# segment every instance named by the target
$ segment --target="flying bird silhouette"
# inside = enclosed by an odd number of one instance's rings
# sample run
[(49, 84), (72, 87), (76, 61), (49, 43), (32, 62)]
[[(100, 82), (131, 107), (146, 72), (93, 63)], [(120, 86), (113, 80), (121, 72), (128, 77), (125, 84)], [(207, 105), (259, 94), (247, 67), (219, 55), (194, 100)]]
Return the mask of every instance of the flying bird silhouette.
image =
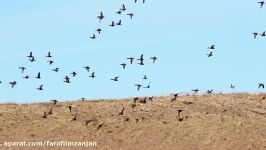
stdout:
[(263, 83), (259, 83), (258, 89), (259, 88), (263, 88), (264, 90), (264, 84)]
[(231, 89), (235, 89), (233, 88), (237, 87), (231, 84), (230, 87)]
[(172, 96), (174, 96), (171, 100), (172, 103), (174, 101), (178, 98), (179, 94), (179, 93), (177, 93)]
[(118, 115), (124, 115), (124, 111), (125, 109), (124, 107), (121, 111), (121, 113), (120, 111)]
[(127, 10), (124, 4), (123, 4), (121, 9), (119, 10), (123, 11), (126, 11)]
[(31, 53), (27, 56), (26, 57), (32, 58), (33, 56), (32, 52), (29, 52)]
[(89, 37), (92, 39), (96, 39), (96, 37), (94, 33), (93, 36)]
[(35, 78), (37, 79), (41, 79), (41, 76), (40, 71), (37, 76)]
[(150, 88), (150, 86), (151, 82), (148, 82), (150, 83), (146, 86), (142, 88)]
[(212, 45), (207, 48), (209, 49), (215, 49), (215, 45)]
[(21, 78), (28, 79), (29, 79), (29, 76), (27, 75)]
[(74, 117), (73, 116), (72, 121), (76, 121), (77, 119), (77, 117), (78, 113), (76, 113)]
[(261, 34), (259, 34), (263, 37), (265, 37), (266, 36), (266, 32), (265, 31)]
[(114, 27), (115, 25), (114, 21), (112, 21), (111, 25), (108, 26)]
[(130, 60), (130, 64), (134, 64), (133, 63), (134, 58), (132, 57), (128, 57), (130, 58), (126, 58)]
[(74, 77), (78, 74), (74, 71), (71, 73), (73, 77)]
[(96, 17), (98, 18), (101, 23), (102, 21), (103, 20), (105, 16), (104, 17), (103, 12), (100, 12), (100, 15)]
[(50, 52), (47, 53), (49, 54), (45, 57), (51, 58), (52, 57)]
[(207, 90), (206, 94), (207, 93), (208, 94), (212, 94), (213, 90), (212, 88), (211, 90)]
[(154, 65), (155, 61), (158, 59), (155, 55), (154, 57), (151, 57), (151, 58), (153, 62)]
[(209, 57), (212, 57), (213, 56), (213, 52), (208, 53), (210, 54), (205, 54)]
[(52, 71), (57, 72), (59, 72), (59, 68), (54, 68), (56, 69), (52, 69)]
[(134, 15), (133, 13), (126, 14), (131, 17), (129, 18), (132, 19)]
[(84, 66), (86, 67), (82, 67), (84, 68), (89, 72), (90, 71), (90, 67), (88, 66)]
[(64, 79), (66, 79), (62, 82), (70, 83), (70, 78), (67, 76), (66, 75)]
[(124, 70), (126, 66), (126, 65), (127, 64), (123, 63), (121, 64), (120, 64), (123, 68)]
[(44, 111), (43, 118), (47, 118), (47, 113), (45, 112)]
[(37, 61), (35, 59), (35, 58), (36, 57), (32, 57), (28, 60), (31, 62)]
[(93, 73), (88, 77), (95, 78), (96, 77), (95, 74), (95, 72), (91, 72)]
[(69, 110), (70, 113), (72, 110), (72, 106), (67, 106)]
[(122, 14), (122, 11), (120, 10), (115, 13), (117, 14)]
[(102, 30), (100, 29), (102, 28), (99, 28), (95, 30), (100, 34)]
[(43, 85), (41, 85), (37, 88), (35, 89), (39, 90), (43, 90)]
[(110, 80), (117, 81), (118, 81), (119, 77), (117, 76), (115, 77)]
[(254, 39), (256, 39), (258, 34), (259, 33), (255, 32), (253, 34), (252, 32)]
[(55, 100), (51, 100), (53, 103), (53, 105), (57, 105), (55, 104), (59, 101)]
[(199, 91), (199, 89), (193, 89), (190, 91), (192, 91), (197, 94)]
[(135, 84), (136, 88), (137, 86), (137, 91), (139, 91), (142, 86), (141, 84)]
[(11, 86), (13, 89), (16, 84), (17, 86), (17, 82), (15, 81), (10, 82), (8, 83), (12, 85)]
[(137, 64), (144, 65), (144, 58), (143, 54), (142, 54), (139, 59), (136, 59), (140, 61), (141, 62)]
[(145, 76), (141, 79), (147, 80), (148, 79), (146, 75), (143, 75)]
[(265, 3), (264, 1), (259, 1), (261, 2), (257, 2), (260, 4), (260, 8), (262, 9)]
[(21, 69), (22, 74), (23, 74), (26, 68), (24, 67), (19, 67), (19, 69)]
[(115, 24), (118, 25), (122, 25), (122, 23), (120, 19), (118, 23)]
[(54, 63), (52, 60), (51, 60), (46, 62), (50, 63), (48, 64), (51, 65)]

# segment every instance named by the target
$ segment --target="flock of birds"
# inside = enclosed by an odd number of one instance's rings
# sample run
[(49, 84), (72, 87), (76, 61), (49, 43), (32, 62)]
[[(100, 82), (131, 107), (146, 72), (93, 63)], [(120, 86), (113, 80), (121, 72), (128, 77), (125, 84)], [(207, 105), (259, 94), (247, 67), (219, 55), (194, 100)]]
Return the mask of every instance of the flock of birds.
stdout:
[[(124, 69), (126, 69), (126, 66), (129, 64), (133, 64), (134, 60), (140, 61), (136, 64), (143, 65), (144, 65), (144, 55), (142, 54), (139, 58), (129, 57), (126, 59), (130, 62), (127, 65), (127, 63), (121, 63), (120, 66)], [(77, 76), (77, 72), (74, 71), (69, 74), (65, 76), (63, 82), (67, 83), (71, 83), (71, 75), (73, 78)], [(151, 86), (151, 82), (149, 82), (149, 84), (145, 86), (142, 86), (144, 85), (138, 83), (134, 85), (137, 89), (138, 92), (141, 88), (150, 88)], [(211, 45), (207, 48), (211, 51), (206, 55), (209, 57), (213, 57), (213, 52), (216, 48), (215, 45)], [(125, 5), (126, 4), (122, 4), (122, 7), (115, 13), (119, 15), (124, 13), (127, 9)], [(252, 33), (255, 40), (259, 34), (262, 38), (266, 36), (266, 30), (261, 33), (256, 32)], [(47, 61), (49, 65), (51, 65), (55, 62), (51, 59), (53, 58), (50, 51), (48, 54), (44, 57), (46, 57), (51, 60)], [(36, 61), (36, 60), (32, 52), (29, 52), (31, 53), (27, 56), (26, 56), (29, 60), (32, 63)], [(118, 22), (112, 21), (112, 22), (109, 26), (113, 27), (116, 26), (122, 25), (122, 21), (120, 19)], [(100, 12), (100, 14), (101, 15), (97, 16), (101, 24), (105, 17), (103, 13), (104, 12)], [(18, 84), (16, 80), (9, 82), (9, 83), (13, 89), (17, 84)], [(150, 58), (153, 64), (157, 61), (158, 57), (154, 56)], [(38, 72), (35, 78), (40, 80), (42, 78), (41, 73), (42, 72)], [(44, 90), (44, 85), (39, 85), (36, 89), (41, 91)], [(22, 66), (18, 68), (20, 69), (22, 74), (24, 74), (26, 67)], [(96, 74), (97, 73), (93, 72), (88, 76), (91, 78), (96, 78)], [(110, 79), (115, 82), (119, 81), (119, 76), (114, 77)], [(87, 66), (83, 67), (87, 72), (90, 72), (91, 68), (90, 66)], [(264, 1), (259, 1), (260, 8), (263, 8), (265, 3)], [(258, 83), (258, 88), (263, 88), (264, 90), (264, 83)], [(132, 19), (134, 15), (134, 13), (130, 12), (132, 13), (125, 13)], [(30, 75), (26, 75), (22, 77), (27, 80), (30, 79)], [(59, 72), (60, 68), (53, 68), (52, 71), (57, 72)], [(99, 28), (95, 30), (100, 34), (102, 30), (103, 29)], [(198, 93), (200, 89), (192, 89), (193, 92)], [(96, 35), (94, 34), (89, 38), (94, 39), (96, 39)], [(237, 86), (230, 84), (230, 88), (234, 89)], [(144, 75), (142, 79), (146, 80), (148, 79), (146, 75)], [(213, 89), (207, 91), (207, 93), (212, 93)], [(141, 1), (144, 5), (145, 1), (145, 0)], [(135, 4), (138, 0), (134, 0)], [(0, 81), (1, 85), (2, 81)]]
[[(154, 98), (153, 96), (149, 97), (143, 97), (145, 98), (137, 97), (133, 98), (133, 102), (131, 105), (132, 109), (133, 109), (137, 106), (137, 102), (144, 104), (148, 102), (148, 101), (152, 102)], [(56, 100), (52, 100), (53, 102), (53, 104), (51, 108), (48, 113), (46, 112), (45, 111), (42, 117), (44, 118), (47, 118), (47, 116), (53, 114), (52, 112), (54, 107), (58, 101)], [(177, 109), (177, 121), (182, 121), (188, 118), (188, 116), (185, 116), (181, 117), (181, 112), (185, 111), (182, 109)], [(207, 54), (208, 57), (212, 57), (213, 55), (213, 50), (215, 50), (215, 45), (211, 45), (207, 48), (211, 51)], [(171, 99), (170, 98), (170, 102), (173, 102), (177, 100), (181, 93), (175, 93)], [(137, 64), (141, 65), (144, 65), (144, 58), (142, 54), (139, 59), (136, 59), (140, 62)], [(260, 34), (256, 32), (252, 33), (254, 35), (254, 39), (256, 39), (258, 35), (262, 35), (260, 36), (265, 37), (265, 31)], [(77, 120), (78, 112), (77, 110), (76, 112), (72, 119), (70, 120), (75, 121)], [(124, 115), (125, 108), (123, 107), (121, 111), (117, 113), (119, 114), (117, 115)], [(124, 4), (122, 8), (116, 13), (120, 14), (121, 12), (126, 10)], [(104, 17), (102, 11), (98, 17), (101, 22)], [(258, 83), (258, 88), (265, 88), (264, 83)], [(132, 64), (135, 58), (131, 57), (128, 57), (130, 58), (126, 58), (130, 61), (130, 64)], [(156, 56), (152, 57), (151, 57), (153, 64), (156, 62), (157, 58)], [(192, 89), (191, 91), (195, 93), (193, 94), (196, 94), (201, 90), (197, 89)], [(104, 123), (102, 123), (97, 126), (97, 130), (98, 130), (104, 126)], [(212, 94), (212, 93), (214, 90), (215, 89), (211, 89), (206, 91), (207, 94)], [(94, 120), (87, 120), (86, 119), (85, 124), (87, 127), (89, 123), (93, 121)], [(264, 1), (261, 1), (257, 3), (259, 3), (261, 8), (263, 8), (264, 4)], [(139, 90), (142, 85), (141, 84), (137, 84), (134, 86), (137, 86), (137, 90)], [(117, 76), (110, 80), (117, 81), (118, 81), (119, 77)], [(123, 67), (124, 70), (126, 68), (126, 64), (125, 63), (121, 63), (123, 64), (119, 64)], [(69, 112), (71, 113), (73, 107), (72, 106), (68, 106)], [(232, 84), (230, 86), (231, 89), (234, 89), (236, 86)], [(111, 22), (113, 23), (109, 26), (115, 26), (114, 22)], [(96, 38), (94, 34), (91, 38), (94, 39)], [(146, 74), (143, 78), (143, 79), (147, 79)], [(139, 119), (136, 119), (136, 123), (140, 121)], [(119, 24), (121, 24), (121, 21), (119, 21), (116, 25)], [(146, 88), (150, 88), (150, 85), (146, 86), (148, 87), (143, 87)], [(129, 118), (126, 118), (125, 121), (129, 121)], [(82, 101), (86, 100), (84, 99), (86, 98), (82, 98)], [(188, 102), (186, 103), (190, 104), (193, 102)], [(146, 119), (142, 117), (141, 120)], [(99, 28), (99, 32), (100, 34), (100, 30)], [(136, 3), (137, 0), (135, 0)], [(266, 97), (262, 98), (265, 99), (265, 98)]]
[[(140, 62), (137, 63), (137, 64), (142, 65), (144, 65), (144, 55), (142, 54), (139, 58), (129, 57), (126, 59), (128, 62), (128, 64), (127, 63), (123, 63), (119, 64), (122, 68), (122, 69), (126, 69), (126, 67), (129, 64), (133, 64), (135, 60)], [(77, 76), (78, 72), (74, 71), (70, 73), (63, 78), (64, 80), (62, 81), (68, 84), (71, 83), (71, 77), (73, 78)], [(90, 75), (87, 77), (93, 78), (91, 79), (96, 78), (96, 73), (91, 71), (91, 67), (87, 65), (82, 68), (86, 70), (86, 72), (91, 72)], [(46, 57), (50, 60), (47, 61), (48, 65), (52, 65), (54, 62), (54, 60), (52, 60), (53, 56), (52, 56), (51, 52), (47, 52), (49, 53), (44, 57)], [(32, 63), (36, 61), (35, 57), (31, 51), (29, 54), (29, 55), (26, 56), (31, 63), (32, 61)], [(137, 87), (137, 91), (139, 91), (142, 87), (145, 88), (149, 88), (151, 87), (150, 83), (146, 86), (141, 85), (143, 84), (138, 84), (140, 83), (133, 85)], [(8, 83), (12, 86), (10, 87), (13, 88), (19, 83), (15, 80)], [(20, 66), (18, 69), (20, 70), (22, 74), (24, 74), (27, 68), (23, 66)], [(34, 78), (39, 80), (43, 78), (42, 77), (41, 72), (38, 72), (36, 76)], [(151, 57), (150, 56), (151, 63), (154, 64), (158, 58), (155, 56)], [(115, 82), (119, 81), (119, 76), (116, 76), (110, 79), (111, 80)], [(44, 85), (39, 85), (36, 89), (41, 91), (44, 90)], [(60, 71), (60, 68), (55, 67), (57, 68), (52, 68), (51, 71), (58, 72)], [(30, 79), (30, 75), (26, 75), (21, 78), (24, 78), (26, 80)], [(147, 75), (144, 75), (142, 79), (144, 80), (148, 80), (148, 79)], [(0, 83), (2, 83), (1, 80)]]
[[(121, 15), (126, 11), (127, 11), (127, 9), (125, 5), (126, 4), (122, 4), (121, 8), (119, 8), (119, 10), (115, 12), (116, 14)], [(108, 25), (111, 27), (120, 26), (122, 25), (122, 21), (120, 18), (120, 20), (116, 22), (117, 21), (112, 21), (111, 24)], [(97, 16), (98, 19), (100, 23), (102, 23), (104, 18), (105, 18), (105, 17), (102, 11), (101, 11), (99, 16)], [(126, 15), (130, 17), (130, 19), (133, 19), (133, 17), (135, 14), (131, 12), (130, 13), (126, 13)], [(99, 34), (103, 31), (102, 30), (101, 28), (97, 28), (95, 31)], [(92, 39), (96, 39), (96, 34), (94, 34), (96, 33), (92, 34), (93, 35), (89, 37)], [(143, 5), (145, 2), (145, 0), (142, 0)], [(137, 0), (134, 0), (135, 3), (137, 3)]]

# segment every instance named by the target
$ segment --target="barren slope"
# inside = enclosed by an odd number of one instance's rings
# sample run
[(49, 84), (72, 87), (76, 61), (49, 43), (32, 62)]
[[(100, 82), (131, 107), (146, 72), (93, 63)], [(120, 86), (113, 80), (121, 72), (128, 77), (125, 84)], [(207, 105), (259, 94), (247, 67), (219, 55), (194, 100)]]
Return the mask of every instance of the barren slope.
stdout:
[[(219, 94), (215, 95), (191, 96), (181, 96), (175, 101), (171, 103), (171, 97), (155, 97), (153, 101), (147, 101), (147, 103), (136, 103), (136, 107), (132, 108), (133, 99), (123, 100), (89, 101), (60, 102), (55, 105), (53, 110), (53, 114), (48, 115), (47, 118), (42, 118), (44, 112), (48, 112), (53, 104), (51, 102), (47, 103), (25, 104), (20, 105), (16, 104), (4, 104), (0, 105), (0, 142), (11, 141), (96, 141), (98, 146), (87, 148), (74, 148), (76, 149), (176, 149), (216, 149), (220, 150), (229, 149), (237, 149), (241, 150), (250, 149), (266, 149), (266, 102), (264, 94), (255, 95), (243, 94)], [(75, 149), (73, 148), (51, 147), (46, 147), (42, 149)], [(124, 115), (118, 115), (122, 108), (125, 108)], [(72, 118), (77, 113), (77, 120), (72, 122)], [(70, 113), (67, 106), (73, 106), (72, 112)], [(24, 149), (21, 147), (12, 147), (12, 149)], [(179, 121), (178, 112), (179, 108), (181, 111)], [(6, 147), (0, 147), (0, 149), (9, 149)], [(37, 149), (32, 147), (25, 148), (26, 149)], [(90, 120), (86, 127), (86, 120)], [(98, 126), (102, 124), (102, 127)]]

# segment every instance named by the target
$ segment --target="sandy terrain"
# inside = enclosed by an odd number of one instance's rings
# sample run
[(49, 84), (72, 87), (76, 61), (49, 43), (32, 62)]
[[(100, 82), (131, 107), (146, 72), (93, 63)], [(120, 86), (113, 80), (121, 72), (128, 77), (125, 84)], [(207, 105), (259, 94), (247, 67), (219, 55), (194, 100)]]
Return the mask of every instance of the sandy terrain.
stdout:
[[(52, 102), (45, 103), (23, 104), (0, 104), (0, 142), (13, 141), (96, 141), (98, 146), (89, 148), (81, 147), (10, 147), (2, 146), (0, 149), (104, 149), (143, 149), (147, 150), (152, 149), (182, 149), (223, 150), (232, 149), (236, 150), (261, 149), (266, 149), (266, 95), (262, 94), (254, 95), (245, 94), (224, 94), (193, 96), (181, 96), (175, 102), (170, 102), (172, 96), (164, 97), (155, 97), (153, 101), (148, 101), (145, 103), (136, 102), (136, 106), (133, 109), (134, 104), (133, 99), (117, 100), (81, 101), (65, 102), (60, 102), (55, 105), (52, 114), (48, 115), (47, 118), (43, 118), (43, 113), (48, 111), (53, 106)], [(74, 107), (70, 114), (68, 107), (70, 105)], [(124, 108), (124, 115), (118, 113)], [(77, 112), (77, 116), (76, 120), (72, 120), (76, 114)], [(178, 116), (178, 110), (180, 110), (180, 116)]]

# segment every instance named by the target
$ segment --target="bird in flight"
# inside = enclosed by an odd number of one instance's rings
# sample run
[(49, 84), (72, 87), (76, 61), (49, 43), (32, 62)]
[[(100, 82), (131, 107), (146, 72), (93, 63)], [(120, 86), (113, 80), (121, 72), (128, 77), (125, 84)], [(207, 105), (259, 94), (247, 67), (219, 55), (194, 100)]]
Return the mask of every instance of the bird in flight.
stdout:
[(212, 45), (207, 48), (209, 49), (215, 49), (215, 45)]
[(261, 34), (259, 34), (263, 37), (265, 37), (266, 36), (266, 32), (265, 31)]
[(22, 74), (23, 74), (26, 68), (24, 67), (19, 67), (19, 69), (21, 69)]
[(72, 111), (72, 106), (67, 106), (70, 112)]
[(34, 77), (37, 79), (41, 79), (41, 75), (39, 71), (37, 77)]
[(132, 57), (128, 57), (130, 58), (126, 58), (130, 60), (130, 64), (134, 64), (133, 63), (134, 58)]
[(118, 23), (115, 24), (118, 25), (122, 25), (122, 23), (120, 19)]
[(31, 51), (30, 54), (27, 56), (26, 57), (32, 58), (33, 56)]
[(126, 66), (126, 65), (127, 64), (123, 63), (121, 64), (120, 64), (123, 68), (124, 70)]
[(199, 91), (199, 89), (193, 89), (190, 91), (192, 91), (197, 94)]
[(146, 86), (142, 88), (150, 88), (150, 86), (151, 82), (148, 82), (150, 83)]
[(112, 21), (111, 25), (108, 26), (114, 27), (115, 25), (114, 21)]
[(122, 14), (122, 11), (120, 10), (115, 13), (117, 14)]
[(96, 37), (94, 33), (93, 36), (89, 37), (92, 39), (96, 39)]
[(135, 84), (136, 88), (137, 86), (137, 91), (139, 91), (142, 86), (141, 84)]
[(55, 104), (59, 101), (55, 100), (51, 100), (53, 103), (53, 105), (57, 105)]
[(208, 94), (212, 94), (213, 90), (212, 88), (211, 90), (207, 90), (206, 94), (207, 93)]
[(264, 90), (264, 84), (263, 83), (259, 83), (258, 89), (259, 88), (263, 88)]
[(125, 109), (124, 107), (121, 111), (121, 113), (120, 111), (118, 115), (124, 115), (124, 111)]
[(78, 74), (74, 71), (71, 73), (73, 77), (74, 77)]
[(51, 65), (54, 63), (52, 60), (51, 60), (46, 62), (50, 63), (48, 64)]
[(127, 10), (124, 4), (123, 4), (121, 9), (119, 10), (123, 11), (126, 11)]
[(66, 79), (62, 82), (70, 83), (70, 78), (67, 76), (66, 75), (64, 79)]
[(260, 4), (260, 8), (262, 9), (265, 3), (264, 1), (259, 1), (261, 2), (257, 2)]
[(101, 23), (104, 18), (105, 17), (101, 11), (99, 16), (96, 17), (98, 18)]
[(142, 54), (139, 59), (136, 59), (140, 61), (141, 62), (137, 64), (144, 65), (144, 61), (143, 54)]
[(231, 84), (230, 87), (232, 89), (233, 89), (237, 86)]
[(54, 68), (56, 69), (52, 69), (52, 71), (57, 72), (59, 72), (59, 68)]
[(255, 32), (253, 34), (252, 32), (254, 39), (256, 39), (258, 34), (259, 33)]
[(115, 77), (110, 80), (117, 81), (118, 81), (119, 77), (117, 76)]
[(174, 101), (178, 98), (179, 94), (179, 93), (177, 93), (172, 96), (174, 96), (171, 100), (172, 103)]
[(99, 28), (95, 30), (100, 34), (102, 30), (100, 29), (102, 28)]
[(84, 68), (89, 72), (90, 71), (90, 67), (88, 66), (84, 66), (86, 67), (82, 67)]
[(146, 80), (148, 79), (146, 75), (144, 75), (143, 79)]
[(208, 53), (210, 54), (205, 54), (209, 57), (212, 57), (213, 56), (213, 52)]
[(16, 84), (17, 86), (17, 82), (15, 81), (10, 82), (8, 83), (12, 85), (11, 86), (13, 89)]
[(151, 57), (151, 58), (153, 62), (154, 65), (155, 61), (158, 59), (155, 55), (154, 57)]
[(130, 13), (126, 15), (129, 15), (131, 19), (133, 18), (134, 14), (132, 13)]
[(27, 75), (22, 78), (26, 79), (29, 79), (29, 76)]
[(32, 57), (28, 60), (31, 62), (37, 61), (35, 59), (35, 58), (36, 57)]
[(41, 85), (37, 88), (35, 89), (39, 90), (43, 90), (43, 85)]
[(96, 77), (95, 74), (95, 72), (91, 72), (93, 73), (88, 77), (95, 78)]
[(45, 57), (51, 58), (52, 57), (50, 52), (47, 53), (49, 54)]

